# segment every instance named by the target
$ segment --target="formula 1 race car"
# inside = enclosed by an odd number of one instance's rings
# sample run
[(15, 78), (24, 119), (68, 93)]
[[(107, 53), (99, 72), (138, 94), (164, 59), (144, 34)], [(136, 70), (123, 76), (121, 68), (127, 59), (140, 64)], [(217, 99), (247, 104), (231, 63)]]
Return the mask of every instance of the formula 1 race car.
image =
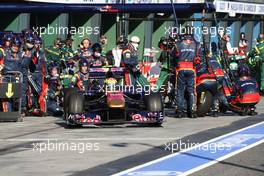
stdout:
[[(64, 90), (64, 117), (68, 126), (81, 126), (87, 124), (99, 125), (102, 124), (123, 124), (127, 123), (138, 124), (145, 124), (151, 126), (159, 126), (163, 123), (164, 117), (162, 97), (159, 93), (154, 93), (149, 90), (145, 90), (139, 87), (135, 88), (133, 85), (127, 86), (122, 84), (124, 76), (124, 68), (118, 67), (111, 67), (107, 68), (90, 68), (89, 74), (91, 82), (95, 85), (95, 82), (99, 84), (90, 88), (89, 91), (81, 91), (75, 88), (69, 88)], [(105, 84), (105, 80), (110, 80), (109, 82), (113, 81), (112, 83), (116, 81), (121, 84)], [(110, 79), (107, 75), (113, 75)]]
[(12, 72), (8, 72), (3, 75), (0, 75), (0, 121), (13, 121), (17, 122), (18, 121), (22, 121), (23, 119), (21, 116), (21, 87), (23, 80), (23, 78), (22, 73), (14, 71)]

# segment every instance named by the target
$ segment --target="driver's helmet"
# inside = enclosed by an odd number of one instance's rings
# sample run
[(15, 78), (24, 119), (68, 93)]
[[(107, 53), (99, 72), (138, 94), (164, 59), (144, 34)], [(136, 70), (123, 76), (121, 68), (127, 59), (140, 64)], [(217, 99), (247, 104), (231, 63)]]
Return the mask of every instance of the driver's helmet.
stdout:
[(240, 65), (238, 68), (238, 72), (240, 77), (245, 76), (250, 76), (250, 70), (248, 66), (244, 64)]
[(108, 78), (103, 82), (105, 82), (105, 86), (106, 86), (108, 92), (111, 92), (109, 91), (114, 92), (117, 84), (117, 80), (116, 79), (111, 77), (112, 78)]
[(235, 62), (231, 62), (229, 66), (232, 71), (237, 71), (238, 69), (238, 64)]
[(106, 76), (106, 80), (104, 82), (106, 87), (108, 91), (115, 91), (115, 86), (117, 85), (117, 81), (114, 77), (114, 74), (111, 72), (107, 72)]

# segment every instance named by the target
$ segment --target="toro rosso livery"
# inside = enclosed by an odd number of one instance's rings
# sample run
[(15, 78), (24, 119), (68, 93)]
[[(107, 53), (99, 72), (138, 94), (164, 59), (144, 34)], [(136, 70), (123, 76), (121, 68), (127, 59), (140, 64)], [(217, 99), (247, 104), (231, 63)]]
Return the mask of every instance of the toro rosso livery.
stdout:
[(88, 124), (104, 124), (109, 123), (114, 124), (133, 123), (153, 125), (158, 126), (162, 124), (164, 116), (163, 115), (163, 106), (162, 99), (159, 93), (154, 93), (150, 91), (149, 87), (147, 88), (139, 86), (131, 86), (123, 85), (124, 71), (124, 67), (110, 67), (108, 68), (90, 68), (89, 73), (89, 84), (88, 89), (69, 88), (64, 90), (64, 116), (68, 126)]

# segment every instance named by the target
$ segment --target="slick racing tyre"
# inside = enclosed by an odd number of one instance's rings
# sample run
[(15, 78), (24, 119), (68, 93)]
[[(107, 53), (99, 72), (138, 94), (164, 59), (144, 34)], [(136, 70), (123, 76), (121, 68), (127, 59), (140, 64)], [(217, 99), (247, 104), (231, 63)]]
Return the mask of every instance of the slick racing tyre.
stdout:
[(83, 96), (80, 95), (76, 92), (74, 92), (70, 94), (69, 99), (68, 106), (69, 104), (68, 109), (69, 114), (81, 114), (83, 113), (83, 109), (84, 101), (83, 103), (84, 99)]
[(198, 117), (202, 117), (206, 115), (209, 112), (213, 102), (213, 96), (211, 92), (209, 91), (204, 91), (206, 92), (202, 92), (198, 94), (197, 99), (197, 115)]
[(79, 95), (75, 90), (75, 92), (71, 92), (68, 98), (69, 102), (68, 100), (67, 112), (64, 113), (67, 115), (65, 119), (66, 121), (67, 128), (71, 128), (82, 127), (82, 124), (75, 124), (74, 122), (70, 122), (68, 118), (69, 114), (82, 114), (83, 112), (83, 107), (84, 101), (83, 103), (84, 99), (83, 96)]
[(145, 105), (147, 110), (151, 112), (159, 112), (164, 110), (163, 104), (162, 97), (159, 93), (152, 93), (149, 95), (145, 96)]
[[(163, 104), (162, 97), (160, 93), (154, 92), (156, 93), (151, 93), (150, 95), (146, 95), (144, 100), (145, 106), (147, 111), (152, 112), (160, 112), (162, 111), (163, 113), (164, 109)], [(163, 120), (153, 123), (151, 123), (145, 124), (149, 127), (161, 127), (163, 122)]]
[(64, 104), (64, 121), (68, 116), (69, 115), (68, 112), (70, 98), (73, 93), (77, 93), (77, 90), (72, 88), (68, 88), (70, 89), (64, 89), (63, 106)]

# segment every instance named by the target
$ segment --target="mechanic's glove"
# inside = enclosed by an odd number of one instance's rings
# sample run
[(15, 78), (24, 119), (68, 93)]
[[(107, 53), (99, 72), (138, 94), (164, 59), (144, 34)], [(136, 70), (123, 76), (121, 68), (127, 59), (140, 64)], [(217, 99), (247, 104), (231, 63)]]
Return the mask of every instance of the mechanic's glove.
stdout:
[(81, 88), (82, 91), (85, 91), (85, 87), (83, 85)]
[(50, 79), (50, 75), (46, 75), (44, 78), (45, 83), (49, 83)]
[(58, 91), (56, 92), (55, 92), (54, 96), (55, 94), (55, 98), (56, 97), (60, 95), (60, 92)]

